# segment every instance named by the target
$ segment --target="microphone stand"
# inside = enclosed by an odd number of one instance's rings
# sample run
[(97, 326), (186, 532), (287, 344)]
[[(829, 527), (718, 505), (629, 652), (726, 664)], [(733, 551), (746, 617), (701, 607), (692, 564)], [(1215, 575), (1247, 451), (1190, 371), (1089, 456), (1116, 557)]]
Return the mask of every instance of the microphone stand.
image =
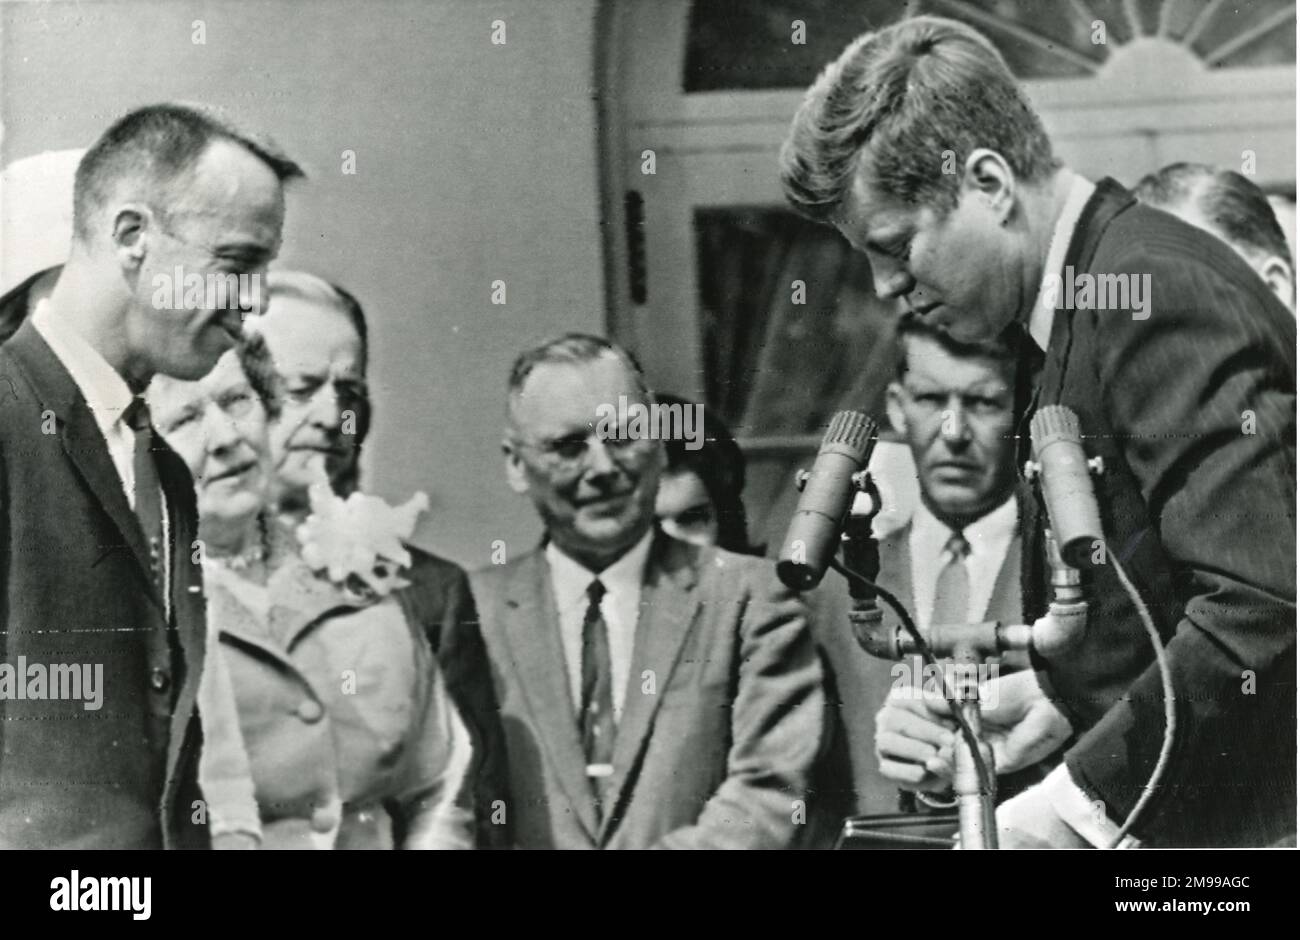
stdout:
[[(873, 583), (879, 572), (879, 546), (871, 531), (872, 523), (881, 506), (879, 492), (866, 472), (854, 478), (857, 488), (871, 498), (871, 511), (847, 516), (843, 535), (844, 567), (855, 576), (848, 579), (851, 602), (850, 625), (858, 644), (869, 654), (894, 661), (918, 653), (937, 668), (936, 655), (952, 659), (954, 682), (943, 682), (945, 694), (962, 727), (962, 744), (955, 749), (953, 789), (958, 804), (961, 849), (996, 849), (998, 844), (995, 811), (996, 778), (991, 745), (982, 739), (979, 700), (978, 667), (987, 659), (1011, 650), (1035, 650), (1044, 656), (1057, 656), (1078, 641), (1086, 627), (1087, 607), (1080, 571), (1064, 562), (1050, 528), (1044, 533), (1053, 593), (1048, 612), (1032, 624), (1005, 625), (997, 621), (966, 624), (932, 624), (924, 637), (911, 625), (886, 628), (877, 599), (882, 591)], [(986, 781), (980, 771), (980, 762), (988, 771)]]
[[(969, 742), (965, 740), (955, 749), (953, 787), (957, 800), (961, 848), (967, 849), (997, 849), (997, 833), (994, 814), (995, 784), (992, 749), (981, 737), (977, 667), (983, 658), (977, 643), (961, 640), (951, 650), (957, 679), (951, 688), (945, 682), (945, 691), (954, 709), (959, 710), (970, 730), (985, 767), (989, 769), (989, 782), (983, 782)], [(872, 533), (872, 523), (880, 507), (879, 495), (869, 477), (860, 488), (873, 499), (870, 513), (850, 515), (846, 521), (843, 543), (845, 566), (867, 580), (850, 579), (849, 588), (852, 605), (849, 617), (854, 636), (864, 651), (883, 658), (900, 659), (905, 654), (898, 643), (887, 643), (882, 611), (877, 602), (878, 591), (872, 583), (879, 573), (879, 545)]]

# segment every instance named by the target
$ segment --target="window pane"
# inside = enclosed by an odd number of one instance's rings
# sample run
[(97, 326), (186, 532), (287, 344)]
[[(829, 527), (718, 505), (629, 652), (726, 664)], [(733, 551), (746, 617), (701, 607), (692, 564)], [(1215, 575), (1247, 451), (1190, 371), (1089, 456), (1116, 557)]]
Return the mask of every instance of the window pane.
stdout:
[[(1143, 35), (1157, 35), (1163, 15), (1166, 39), (1182, 42), (1196, 25), (1191, 50), (1202, 59), (1226, 49), (1216, 67), (1295, 64), (1295, 18), (1274, 19), (1295, 6), (1288, 0), (1256, 0), (1218, 3), (1204, 22), (1199, 17), (1211, 8), (1209, 0), (1077, 0), (916, 0), (914, 12), (943, 16), (969, 23), (987, 36), (1001, 52), (1014, 74), (1025, 79), (1087, 78), (1115, 49)], [(895, 23), (907, 8), (898, 0), (698, 0), (692, 5), (683, 86), (685, 92), (806, 87), (861, 32)], [(1228, 45), (1262, 24), (1270, 25), (1266, 33), (1238, 47)], [(1093, 43), (1093, 21), (1105, 22), (1105, 44)], [(796, 43), (796, 20), (803, 25)]]
[[(1230, 2), (1219, 5), (1192, 44), (1193, 51), (1200, 57), (1210, 56), (1224, 46), (1285, 9), (1294, 9), (1294, 4), (1285, 0), (1253, 0), (1249, 3)], [(1264, 49), (1284, 47), (1289, 39), (1290, 58), (1276, 61), (1294, 65), (1294, 37), (1295, 21), (1293, 16), (1285, 21), (1282, 28), (1275, 27), (1269, 30), (1263, 41)]]
[(884, 388), (892, 376), (894, 360), (891, 333), (895, 307), (874, 297), (867, 258), (852, 251), (837, 232), (778, 209), (704, 208), (695, 212), (707, 404), (743, 437), (817, 433), (832, 412), (846, 407), (881, 414)]
[[(765, 89), (808, 86), (826, 64), (836, 58), (853, 38), (865, 31), (895, 22), (903, 6), (896, 0), (744, 0), (698, 0), (692, 5), (683, 87), (687, 93), (731, 89)], [(803, 43), (795, 42), (795, 20), (803, 22)]]
[[(897, 22), (905, 7), (898, 0), (698, 0), (692, 5), (683, 86), (685, 92), (803, 87), (811, 83), (826, 64), (836, 58), (853, 38), (865, 31)], [(1015, 74), (1030, 78), (1086, 76), (1091, 71), (1071, 58), (1064, 58), (1048, 44), (1069, 48), (1088, 59), (1104, 62), (1108, 49), (1091, 43), (1089, 24), (1067, 3), (1044, 4), (1038, 0), (967, 0), (960, 2), (921, 1), (916, 8), (918, 13), (931, 13), (969, 22), (982, 30), (1001, 51)], [(1038, 44), (996, 27), (997, 20), (1019, 26), (1045, 38)], [(1125, 23), (1107, 36), (1110, 42), (1127, 35)], [(802, 22), (801, 42), (796, 42), (795, 21)], [(982, 12), (995, 17), (994, 25), (978, 15)]]

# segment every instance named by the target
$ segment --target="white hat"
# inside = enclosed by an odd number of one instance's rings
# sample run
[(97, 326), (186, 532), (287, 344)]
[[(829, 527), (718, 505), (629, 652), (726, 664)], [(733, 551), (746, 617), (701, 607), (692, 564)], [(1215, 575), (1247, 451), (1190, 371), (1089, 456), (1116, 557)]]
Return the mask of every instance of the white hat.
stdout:
[(75, 172), (85, 149), (45, 152), (18, 160), (0, 170), (0, 294), (4, 294), (27, 278), (47, 268), (64, 263), (67, 259), (72, 235), (73, 196)]

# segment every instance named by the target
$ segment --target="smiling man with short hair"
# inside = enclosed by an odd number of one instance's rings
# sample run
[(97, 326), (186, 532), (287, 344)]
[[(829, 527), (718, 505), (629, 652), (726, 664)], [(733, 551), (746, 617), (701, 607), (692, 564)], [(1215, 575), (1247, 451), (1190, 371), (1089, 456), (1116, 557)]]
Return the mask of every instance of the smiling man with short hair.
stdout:
[(623, 399), (649, 406), (654, 401), (639, 368), (628, 352), (601, 338), (570, 333), (526, 352), (517, 359), (509, 380), (507, 432), (503, 444), (510, 487), (531, 500), (546, 528), (544, 546), (474, 575), (474, 584), (505, 729), (510, 788), (505, 810), (517, 846), (529, 848), (789, 848), (810, 812), (806, 778), (821, 741), (822, 678), (799, 600), (778, 583), (770, 563), (671, 539), (654, 526), (658, 482), (666, 461), (662, 442), (624, 427), (606, 433), (598, 428), (602, 408)]
[[(0, 351), (0, 372), (15, 394), (0, 411), (0, 659), (33, 663), (88, 662), (104, 664), (105, 709), (85, 715), (74, 702), (0, 700), (0, 847), (141, 848), (208, 844), (196, 772), (200, 736), (195, 696), (202, 667), (205, 629), (200, 576), (193, 547), (197, 528), (193, 483), (185, 465), (155, 433), (141, 394), (154, 374), (197, 380), (234, 344), (244, 317), (258, 312), (250, 289), (220, 305), (161, 303), (158, 279), (260, 275), (281, 246), (285, 182), (303, 174), (276, 146), (203, 107), (168, 104), (139, 108), (115, 122), (83, 156), (76, 174), (71, 252), (52, 289)], [(11, 294), (0, 306), (26, 303)]]

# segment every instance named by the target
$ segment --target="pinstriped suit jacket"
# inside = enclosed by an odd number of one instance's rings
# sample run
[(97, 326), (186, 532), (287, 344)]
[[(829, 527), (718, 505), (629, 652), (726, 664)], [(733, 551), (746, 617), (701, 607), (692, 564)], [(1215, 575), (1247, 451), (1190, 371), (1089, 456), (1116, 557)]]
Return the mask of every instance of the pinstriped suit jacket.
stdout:
[[(1144, 319), (1128, 310), (1058, 310), (1036, 392), (1036, 405), (1064, 403), (1080, 415), (1086, 453), (1103, 457), (1106, 470), (1096, 484), (1106, 542), (1132, 579), (1162, 632), (1176, 687), (1178, 732), (1172, 762), (1137, 833), (1152, 845), (1258, 845), (1295, 833), (1295, 570), (1296, 321), (1245, 262), (1221, 241), (1164, 213), (1137, 204), (1118, 183), (1104, 179), (1086, 207), (1065, 260), (1077, 273), (1150, 275), (1151, 304)], [(1058, 661), (1037, 661), (1041, 684), (1064, 707), (1082, 736), (1066, 755), (1073, 779), (1116, 820), (1124, 819), (1142, 792), (1160, 751), (1164, 722), (1161, 686), (1149, 641), (1111, 563), (1093, 573), (1088, 633), (1080, 647)], [(1041, 550), (1041, 521), (1030, 518), (1027, 559), (1038, 570), (1027, 586), (1029, 617), (1041, 612), (1048, 591)]]

